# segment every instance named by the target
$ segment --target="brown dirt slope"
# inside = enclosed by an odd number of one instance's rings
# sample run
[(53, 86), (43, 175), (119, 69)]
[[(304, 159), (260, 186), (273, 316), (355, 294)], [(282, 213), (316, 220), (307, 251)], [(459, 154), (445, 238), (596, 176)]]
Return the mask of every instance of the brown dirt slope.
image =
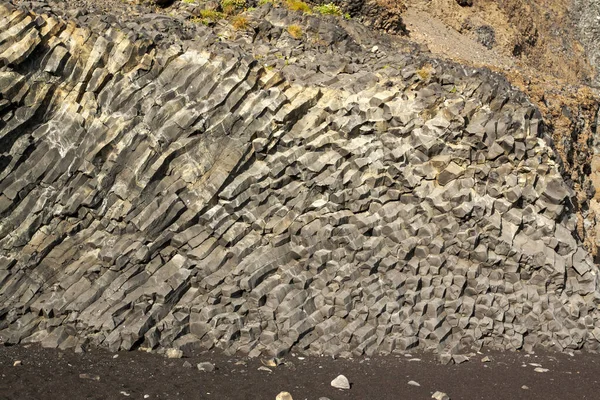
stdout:
[[(559, 78), (569, 82), (587, 83), (592, 78), (593, 70), (587, 60), (584, 48), (577, 39), (577, 31), (572, 19), (569, 1), (561, 0), (544, 1), (536, 0), (504, 0), (500, 1), (482, 0), (475, 0), (472, 7), (462, 7), (454, 0), (412, 0), (408, 8), (409, 14), (404, 17), (411, 19), (410, 11), (417, 10), (439, 20), (465, 37), (484, 42), (497, 53), (509, 58), (522, 68), (529, 67), (543, 75)], [(493, 41), (486, 40), (486, 31), (493, 32)], [(490, 59), (489, 64), (496, 65), (495, 60)]]

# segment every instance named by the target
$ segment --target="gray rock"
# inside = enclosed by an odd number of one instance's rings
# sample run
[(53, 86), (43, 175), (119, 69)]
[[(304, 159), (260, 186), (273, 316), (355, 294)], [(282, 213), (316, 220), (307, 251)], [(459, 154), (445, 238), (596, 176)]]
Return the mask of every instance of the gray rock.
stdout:
[(450, 400), (450, 398), (446, 393), (438, 391), (436, 391), (431, 397), (432, 399), (439, 400)]
[[(496, 43), (496, 38), (495, 31), (492, 26), (487, 25), (483, 25), (476, 28), (475, 32), (478, 42), (489, 49), (492, 49)], [(460, 1), (467, 2), (473, 0), (457, 0)]]
[(101, 379), (99, 375), (86, 373), (81, 373), (80, 375), (79, 373), (79, 378), (82, 379), (99, 381)]
[(453, 355), (452, 358), (454, 362), (454, 363), (459, 364), (469, 361), (469, 357), (468, 357), (464, 355)]
[(447, 185), (450, 182), (456, 179), (464, 173), (464, 169), (457, 164), (452, 162), (439, 174), (438, 179), (439, 184), (443, 186)]
[(343, 375), (338, 375), (335, 379), (331, 381), (331, 386), (338, 389), (349, 390), (351, 386), (350, 387), (350, 383), (347, 378)]
[(209, 362), (201, 362), (197, 364), (197, 368), (199, 371), (206, 372), (212, 372), (216, 369), (215, 365)]
[(454, 363), (454, 359), (452, 354), (448, 353), (442, 353), (437, 356), (437, 357), (440, 363), (444, 365), (448, 365), (449, 364)]
[(171, 359), (180, 358), (183, 356), (183, 352), (180, 349), (170, 348), (166, 350), (166, 356)]
[[(62, 349), (101, 346), (113, 351), (133, 349), (137, 343), (167, 355), (216, 348), (262, 358), (279, 357), (293, 350), (312, 355), (355, 356), (400, 352), (416, 347), (443, 349), (440, 362), (465, 362), (457, 353), (479, 351), (483, 346), (503, 350), (527, 350), (550, 345), (564, 350), (600, 348), (597, 267), (578, 237), (571, 191), (562, 176), (551, 144), (539, 139), (546, 133), (537, 110), (502, 79), (481, 69), (466, 75), (461, 67), (436, 61), (428, 79), (422, 77), (426, 54), (396, 54), (368, 31), (360, 32), (362, 47), (348, 33), (354, 23), (342, 25), (307, 16), (329, 47), (327, 57), (317, 56), (313, 45), (284, 50), (288, 65), (275, 56), (287, 34), (278, 27), (289, 24), (287, 10), (265, 6), (253, 41), (217, 41), (212, 27), (180, 28), (173, 18), (154, 18), (145, 24), (128, 15), (134, 29), (107, 22), (100, 27), (82, 17), (76, 35), (67, 22), (46, 15), (61, 4), (52, 1), (37, 15), (0, 3), (0, 215), (0, 316), (0, 340), (6, 344), (31, 343)], [(374, 8), (373, 14), (393, 32), (399, 20)], [(196, 41), (183, 43), (192, 33)], [(247, 54), (261, 54), (260, 62)]]

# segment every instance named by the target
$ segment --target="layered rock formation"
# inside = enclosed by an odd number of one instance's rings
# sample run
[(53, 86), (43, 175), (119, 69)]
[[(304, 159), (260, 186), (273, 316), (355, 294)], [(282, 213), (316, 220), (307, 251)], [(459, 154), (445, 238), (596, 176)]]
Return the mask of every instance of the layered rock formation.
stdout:
[[(94, 19), (88, 27), (18, 9), (7, 3), (0, 6), (0, 338), (7, 344), (39, 342), (48, 347), (77, 348), (93, 345), (113, 350), (217, 347), (232, 352), (283, 354), (290, 350), (312, 354), (356, 355), (402, 351), (418, 346), (444, 353), (477, 350), (483, 346), (500, 349), (597, 349), (599, 345), (597, 268), (577, 237), (570, 190), (559, 173), (558, 159), (545, 136), (539, 112), (504, 80), (490, 72), (444, 63), (417, 53), (406, 53), (352, 23), (298, 16), (268, 6), (259, 10), (261, 20), (254, 32), (225, 44), (206, 27), (195, 27), (199, 41), (154, 43), (136, 24), (125, 29)], [(293, 40), (284, 27), (300, 18), (308, 34), (319, 33), (312, 45)]]
[(512, 84), (522, 90), (542, 113), (547, 132), (552, 138), (563, 167), (562, 174), (576, 193), (574, 205), (578, 219), (578, 232), (587, 249), (598, 259), (600, 244), (600, 181), (599, 160), (600, 148), (596, 139), (599, 96), (595, 86), (597, 71), (597, 33), (600, 28), (596, 0), (559, 1), (519, 0), (480, 0), (473, 2), (472, 7), (462, 7), (454, 0), (414, 0), (407, 3), (408, 9), (402, 16), (413, 40), (426, 45), (435, 55), (471, 65), (488, 67), (506, 76)]

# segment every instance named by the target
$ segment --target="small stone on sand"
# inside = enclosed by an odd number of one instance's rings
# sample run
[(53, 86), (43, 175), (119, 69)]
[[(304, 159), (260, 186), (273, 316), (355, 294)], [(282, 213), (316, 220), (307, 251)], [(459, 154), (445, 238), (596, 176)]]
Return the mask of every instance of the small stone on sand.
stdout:
[(331, 381), (331, 386), (335, 388), (347, 390), (350, 389), (350, 384), (347, 378), (343, 375), (340, 375)]
[(276, 396), (276, 400), (293, 400), (293, 399), (290, 393), (288, 392), (281, 392)]

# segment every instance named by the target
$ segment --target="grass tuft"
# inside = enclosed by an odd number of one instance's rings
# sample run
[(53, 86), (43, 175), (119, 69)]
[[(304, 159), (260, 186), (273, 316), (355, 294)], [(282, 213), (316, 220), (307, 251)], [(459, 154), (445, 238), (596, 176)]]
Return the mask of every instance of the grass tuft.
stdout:
[(285, 4), (288, 9), (292, 11), (300, 11), (304, 13), (311, 13), (311, 9), (309, 5), (305, 2), (301, 0), (285, 0)]
[(190, 19), (191, 22), (196, 23), (200, 23), (204, 25), (210, 25), (211, 23), (215, 23), (219, 20), (225, 18), (225, 14), (212, 10), (204, 9), (200, 11), (200, 16)]
[(244, 16), (240, 15), (238, 15), (232, 18), (232, 25), (234, 29), (239, 31), (244, 30), (245, 30), (249, 27), (249, 23), (248, 19)]
[(245, 8), (246, 4), (246, 0), (222, 0), (220, 4), (222, 9), (224, 13), (228, 15), (232, 15), (241, 10)]
[(432, 65), (430, 64), (426, 64), (416, 71), (421, 80), (426, 81), (432, 76), (435, 71)]
[(288, 26), (287, 30), (290, 35), (295, 39), (301, 39), (303, 36), (303, 32), (302, 28), (298, 25), (294, 25), (296, 24)]

